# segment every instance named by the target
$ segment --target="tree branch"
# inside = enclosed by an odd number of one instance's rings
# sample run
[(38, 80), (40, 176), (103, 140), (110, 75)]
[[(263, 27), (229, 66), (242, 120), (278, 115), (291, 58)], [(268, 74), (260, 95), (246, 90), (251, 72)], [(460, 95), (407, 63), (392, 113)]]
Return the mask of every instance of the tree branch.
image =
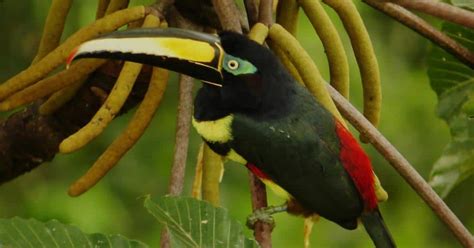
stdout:
[(472, 68), (474, 68), (474, 54), (466, 48), (455, 41), (420, 18), (404, 8), (394, 3), (386, 2), (378, 0), (362, 0), (367, 4), (392, 17), (421, 35), (430, 40), (443, 49), (454, 56), (467, 65)]
[(258, 18), (259, 12), (258, 14), (259, 9), (257, 8), (259, 8), (258, 4), (256, 0), (244, 0), (244, 3), (246, 11), (248, 21), (250, 26), (254, 26), (252, 25), (258, 22)]
[(442, 19), (451, 22), (473, 29), (474, 29), (474, 13), (470, 11), (460, 8), (454, 6), (446, 3), (432, 0), (393, 0), (391, 1), (408, 9), (422, 12)]
[(240, 13), (236, 6), (234, 1), (232, 0), (212, 0), (215, 9), (221, 23), (221, 25), (224, 30), (228, 30), (240, 33), (242, 33), (242, 28), (240, 22)]
[(194, 79), (181, 73), (179, 83), (179, 98), (177, 115), (176, 134), (174, 154), (168, 193), (171, 195), (180, 195), (183, 189), (186, 163), (189, 141), (189, 136), (191, 124), (191, 118), (193, 110), (193, 100), (192, 91), (194, 83)]
[(176, 0), (174, 6), (179, 12), (182, 16), (191, 21), (200, 25), (205, 26), (209, 26), (218, 30), (222, 29), (219, 19), (212, 4), (211, 0), (198, 0), (200, 1), (192, 0)]
[[(268, 203), (267, 202), (266, 189), (264, 184), (254, 175), (249, 170), (249, 182), (251, 194), (252, 210), (254, 211), (263, 208), (267, 207)], [(266, 223), (259, 221), (254, 225), (254, 236), (262, 248), (271, 248), (272, 246), (271, 238), (272, 226)]]
[(407, 160), (398, 151), (372, 124), (336, 90), (327, 83), (327, 87), (332, 97), (338, 108), (343, 115), (361, 134), (365, 136), (368, 140), (385, 158), (417, 193), (431, 208), (435, 213), (448, 227), (462, 244), (466, 247), (474, 247), (474, 239), (470, 233), (444, 202), (434, 191), (430, 186), (419, 174)]
[[(117, 75), (121, 68), (120, 65), (114, 62), (109, 62), (102, 67), (88, 78), (86, 82), (72, 99), (51, 115), (39, 115), (38, 110), (40, 102), (34, 103), (23, 110), (13, 114), (0, 123), (0, 184), (7, 182), (35, 168), (44, 162), (51, 161), (55, 156), (58, 151), (59, 144), (62, 140), (70, 135), (86, 124), (96, 112), (102, 104), (102, 98), (94, 93), (91, 88), (99, 88), (106, 92), (109, 92), (116, 80)], [(150, 73), (149, 66), (147, 72), (140, 75), (129, 98), (122, 109), (120, 115), (124, 113), (140, 102), (144, 95), (148, 86)]]
[[(177, 114), (176, 135), (172, 169), (171, 170), (168, 193), (173, 196), (177, 196), (181, 194), (184, 186), (184, 181), (186, 164), (189, 142), (189, 136), (191, 124), (191, 118), (193, 110), (192, 90), (194, 82), (194, 78), (181, 74), (179, 82), (179, 97)], [(161, 236), (161, 248), (167, 248), (171, 247), (170, 242), (170, 235), (167, 230), (163, 230)]]
[(260, 0), (259, 11), (259, 16), (258, 18), (259, 22), (260, 22), (268, 26), (270, 26), (273, 22), (273, 13), (272, 9), (273, 4), (273, 0)]

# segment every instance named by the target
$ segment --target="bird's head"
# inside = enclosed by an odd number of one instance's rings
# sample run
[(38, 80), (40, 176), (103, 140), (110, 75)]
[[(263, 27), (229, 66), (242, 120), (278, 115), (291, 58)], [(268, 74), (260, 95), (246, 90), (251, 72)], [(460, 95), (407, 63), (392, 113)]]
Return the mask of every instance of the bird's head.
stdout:
[(115, 32), (84, 43), (72, 52), (68, 60), (68, 64), (79, 58), (104, 58), (131, 61), (156, 66), (189, 75), (206, 83), (205, 87), (217, 93), (223, 102), (234, 106), (228, 107), (238, 109), (259, 108), (266, 104), (272, 104), (276, 101), (275, 97), (282, 88), (286, 82), (291, 82), (288, 74), (271, 51), (242, 35), (231, 32), (221, 32), (218, 36), (180, 29), (169, 28), (165, 29), (140, 29)]

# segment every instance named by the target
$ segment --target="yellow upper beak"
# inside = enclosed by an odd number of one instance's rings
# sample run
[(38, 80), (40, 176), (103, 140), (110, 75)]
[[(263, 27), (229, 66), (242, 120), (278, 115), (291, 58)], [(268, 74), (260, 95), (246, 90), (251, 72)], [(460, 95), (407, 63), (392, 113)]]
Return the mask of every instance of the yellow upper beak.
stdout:
[(161, 67), (189, 75), (201, 80), (219, 84), (222, 82), (221, 66), (224, 54), (219, 38), (213, 35), (205, 34), (187, 30), (169, 28), (165, 29), (139, 29), (115, 32), (84, 43), (73, 51), (67, 60), (68, 66), (74, 59), (83, 58), (101, 58), (125, 60)]

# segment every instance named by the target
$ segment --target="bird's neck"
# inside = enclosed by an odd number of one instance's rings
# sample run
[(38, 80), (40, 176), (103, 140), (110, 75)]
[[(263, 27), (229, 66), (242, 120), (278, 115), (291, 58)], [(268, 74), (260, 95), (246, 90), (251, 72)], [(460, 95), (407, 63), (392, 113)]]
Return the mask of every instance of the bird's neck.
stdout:
[(287, 108), (291, 105), (291, 99), (294, 99), (289, 95), (294, 94), (295, 90), (293, 86), (284, 86), (280, 85), (274, 87), (259, 98), (257, 104), (254, 106), (251, 100), (242, 98), (230, 99), (222, 96), (222, 92), (220, 88), (213, 86), (204, 85), (198, 92), (194, 104), (194, 119), (201, 121), (212, 121), (221, 119), (231, 114), (243, 114), (249, 116), (272, 116), (278, 113), (284, 113)]

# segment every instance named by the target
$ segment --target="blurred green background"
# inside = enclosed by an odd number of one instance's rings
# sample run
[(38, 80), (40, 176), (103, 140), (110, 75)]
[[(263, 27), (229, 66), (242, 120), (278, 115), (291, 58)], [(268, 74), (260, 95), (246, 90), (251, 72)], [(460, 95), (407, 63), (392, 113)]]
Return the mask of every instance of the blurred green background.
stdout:
[[(88, 168), (112, 140), (125, 126), (130, 114), (117, 119), (107, 131), (85, 149), (70, 155), (58, 155), (54, 161), (39, 168), (0, 187), (0, 218), (17, 216), (42, 220), (57, 219), (65, 223), (72, 223), (87, 232), (120, 233), (128, 237), (141, 240), (154, 247), (159, 245), (160, 225), (143, 209), (143, 201), (140, 197), (147, 194), (158, 195), (166, 194), (174, 143), (177, 96), (177, 83), (170, 83), (163, 102), (151, 126), (135, 147), (123, 158), (118, 166), (94, 188), (80, 198), (69, 198), (66, 193), (68, 186)], [(430, 87), (426, 72), (426, 57), (431, 44), (418, 35), (367, 6), (357, 3), (358, 7), (370, 33), (380, 65), (383, 88), (383, 110), (380, 130), (401, 151), (423, 176), (427, 179), (431, 167), (449, 140), (449, 131), (446, 124), (435, 116), (436, 96)], [(382, 157), (371, 146), (365, 146), (373, 160), (374, 167), (390, 197), (388, 202), (381, 204), (381, 210), (387, 223), (400, 247), (460, 247), (451, 234), (424, 203)], [(0, 59), (0, 81), (4, 81), (28, 66), (35, 54), (50, 1), (25, 0), (21, 1), (3, 0), (0, 4)], [(233, 216), (243, 223), (250, 210), (247, 170), (237, 164), (227, 163), (221, 190), (223, 204)], [(315, 225), (312, 237), (313, 247), (371, 247), (371, 242), (363, 228), (353, 231), (347, 231), (324, 219)], [(446, 199), (448, 204), (470, 230), (474, 231), (474, 179), (470, 178), (456, 188)], [(274, 247), (302, 247), (303, 219), (279, 213), (276, 217), (277, 226), (273, 233)], [(327, 62), (321, 45), (306, 18), (302, 16), (297, 37), (313, 57), (327, 80), (328, 76)], [(65, 38), (83, 25), (91, 22), (95, 15), (96, 1), (75, 1), (67, 23)], [(352, 85), (351, 100), (359, 109), (361, 105), (361, 89), (357, 66), (346, 35), (340, 22), (334, 12), (328, 9), (341, 34), (350, 60)], [(193, 129), (188, 157), (185, 194), (189, 195), (200, 138)], [(270, 203), (277, 204), (282, 202), (270, 193)], [(132, 1), (133, 5), (146, 4), (152, 1)]]

